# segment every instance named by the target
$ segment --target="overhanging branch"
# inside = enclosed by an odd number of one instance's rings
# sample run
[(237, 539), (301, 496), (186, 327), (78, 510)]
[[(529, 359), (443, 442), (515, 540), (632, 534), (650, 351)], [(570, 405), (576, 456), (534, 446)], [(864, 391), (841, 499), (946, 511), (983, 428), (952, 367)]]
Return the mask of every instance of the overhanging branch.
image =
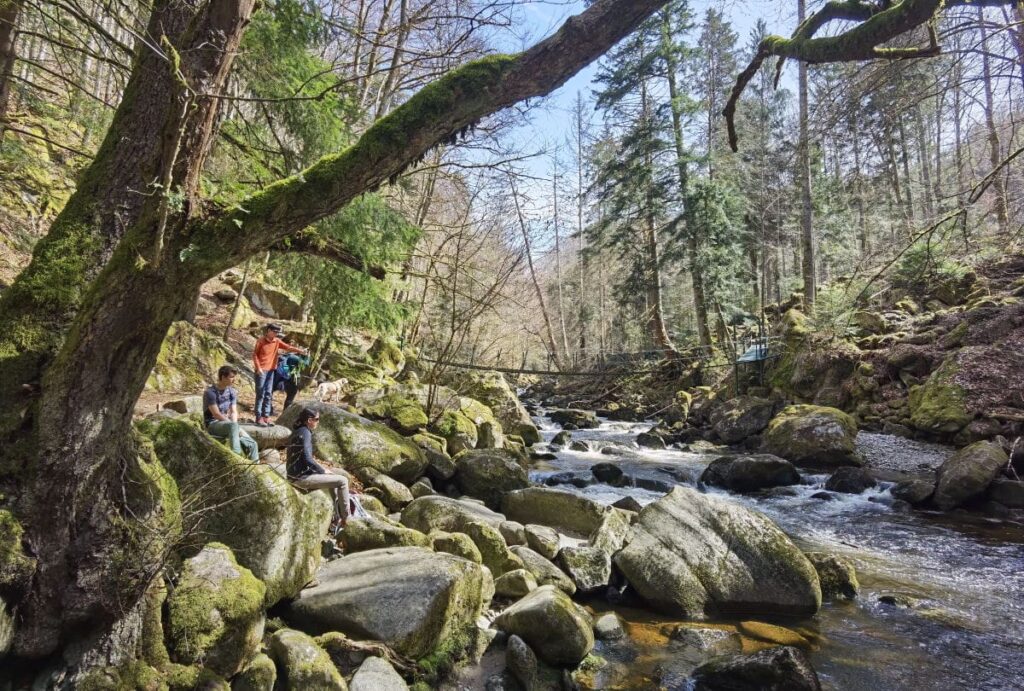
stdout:
[(336, 242), (317, 237), (310, 234), (300, 234), (285, 241), (281, 241), (270, 247), (271, 251), (280, 252), (297, 252), (333, 261), (382, 281), (386, 276), (386, 271), (383, 267), (369, 264)]

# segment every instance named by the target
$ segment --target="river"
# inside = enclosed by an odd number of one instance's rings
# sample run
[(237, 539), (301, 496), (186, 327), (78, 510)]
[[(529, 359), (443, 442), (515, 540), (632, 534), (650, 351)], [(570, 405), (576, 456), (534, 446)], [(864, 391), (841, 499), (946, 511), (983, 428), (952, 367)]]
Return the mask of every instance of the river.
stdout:
[[(949, 514), (907, 511), (893, 505), (889, 482), (861, 495), (832, 494), (832, 501), (816, 498), (827, 476), (802, 473), (803, 481), (790, 496), (753, 497), (729, 494), (731, 498), (771, 516), (803, 549), (833, 552), (854, 562), (862, 590), (854, 602), (826, 603), (813, 619), (780, 622), (805, 636), (811, 642), (809, 656), (825, 688), (856, 691), (1024, 689), (1024, 526), (1020, 522), (986, 518), (960, 512)], [(649, 486), (695, 484), (703, 468), (722, 453), (641, 449), (633, 441), (650, 423), (603, 422), (598, 429), (572, 431), (572, 440), (587, 442), (590, 451), (556, 450), (557, 460), (535, 462), (530, 479), (543, 483), (556, 474), (564, 479), (556, 485), (608, 504), (628, 495), (645, 504), (657, 499), (663, 492), (635, 487), (618, 488), (599, 483), (577, 488), (564, 480), (592, 481), (591, 465), (611, 461)], [(586, 677), (594, 689), (686, 689), (686, 679), (699, 658), (664, 635), (672, 622), (640, 609), (616, 608), (630, 635), (618, 642), (599, 642), (594, 652), (609, 662)], [(885, 471), (925, 471), (938, 465), (951, 450), (862, 431), (857, 442), (870, 467)], [(561, 429), (544, 416), (536, 419), (546, 443)], [(593, 601), (594, 610), (610, 609), (608, 605)]]

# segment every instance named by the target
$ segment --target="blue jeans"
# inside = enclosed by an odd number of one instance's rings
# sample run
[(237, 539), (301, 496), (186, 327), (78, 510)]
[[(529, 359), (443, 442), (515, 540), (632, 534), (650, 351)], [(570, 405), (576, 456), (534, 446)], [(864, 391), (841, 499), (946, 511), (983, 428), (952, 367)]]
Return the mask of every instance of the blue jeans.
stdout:
[(238, 422), (214, 420), (208, 424), (207, 431), (212, 437), (228, 441), (229, 446), (234, 453), (247, 457), (253, 461), (258, 461), (258, 446), (256, 441), (240, 428)]
[(274, 369), (266, 372), (256, 374), (255, 379), (256, 397), (255, 412), (256, 418), (269, 417), (272, 413), (274, 382)]

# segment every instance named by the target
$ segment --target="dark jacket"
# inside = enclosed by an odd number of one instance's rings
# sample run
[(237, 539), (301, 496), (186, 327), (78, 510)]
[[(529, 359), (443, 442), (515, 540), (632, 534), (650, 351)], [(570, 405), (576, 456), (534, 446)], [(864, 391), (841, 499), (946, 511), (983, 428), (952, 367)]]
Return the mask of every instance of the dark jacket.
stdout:
[(287, 449), (286, 466), (288, 478), (299, 478), (314, 474), (322, 474), (327, 471), (315, 461), (313, 449), (312, 433), (308, 427), (303, 426), (293, 431)]

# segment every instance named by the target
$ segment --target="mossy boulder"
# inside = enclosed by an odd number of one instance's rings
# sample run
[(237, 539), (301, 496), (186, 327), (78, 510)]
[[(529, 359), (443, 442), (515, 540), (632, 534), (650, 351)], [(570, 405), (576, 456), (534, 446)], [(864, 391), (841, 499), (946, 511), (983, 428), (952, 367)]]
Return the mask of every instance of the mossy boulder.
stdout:
[(510, 547), (510, 551), (518, 557), (540, 585), (551, 585), (555, 587), (569, 595), (573, 595), (576, 591), (576, 587), (573, 581), (556, 565), (535, 551), (526, 546), (517, 545)]
[(375, 340), (367, 352), (367, 357), (373, 365), (389, 376), (394, 377), (404, 369), (406, 361), (405, 355), (396, 343), (386, 338), (381, 337)]
[(770, 648), (748, 655), (731, 655), (718, 657), (697, 667), (690, 678), (693, 691), (762, 691), (769, 689), (792, 691), (820, 691), (821, 685), (816, 673), (803, 653), (797, 648), (785, 646)]
[(495, 619), (494, 625), (501, 630), (520, 637), (544, 660), (550, 664), (573, 667), (579, 664), (593, 649), (594, 639), (590, 616), (565, 593), (551, 585), (539, 587), (504, 611)]
[(540, 442), (540, 435), (530, 416), (502, 374), (497, 372), (457, 371), (452, 370), (447, 376), (445, 383), (489, 407), (505, 433), (519, 435), (527, 446)]
[(932, 503), (941, 510), (950, 510), (982, 496), (1008, 462), (1008, 456), (998, 444), (986, 441), (979, 441), (958, 451), (945, 461), (939, 468)]
[(303, 632), (290, 629), (279, 630), (270, 638), (269, 651), (281, 671), (278, 684), (282, 691), (347, 691), (347, 684), (334, 665), (326, 651), (319, 647), (314, 639)]
[(217, 370), (224, 364), (232, 364), (244, 370), (245, 365), (228, 345), (221, 340), (189, 323), (181, 321), (173, 323), (169, 329), (162, 345), (156, 362), (146, 384), (147, 389), (162, 392), (183, 392), (190, 391), (201, 392), (208, 386), (216, 381)]
[(835, 408), (810, 405), (791, 405), (782, 410), (768, 425), (763, 444), (765, 452), (787, 459), (798, 465), (824, 466), (861, 465), (862, 461), (856, 453), (855, 444), (857, 426), (852, 417)]
[[(155, 452), (179, 487), (185, 514), (182, 519), (191, 532), (229, 547), (240, 564), (266, 585), (266, 606), (293, 596), (315, 575), (321, 559), (321, 542), (326, 537), (333, 511), (332, 499), (324, 490), (301, 494), (269, 466), (254, 464), (234, 454), (187, 418), (163, 420), (151, 430)], [(184, 557), (193, 556), (203, 545), (186, 543), (181, 547)]]
[(293, 426), (299, 414), (305, 406), (320, 412), (320, 423), (314, 434), (314, 450), (319, 456), (352, 472), (364, 467), (372, 468), (401, 482), (412, 482), (423, 474), (427, 461), (422, 449), (416, 444), (386, 426), (348, 412), (336, 406), (316, 401), (298, 401), (280, 416), (278, 423), (289, 428)]
[(931, 374), (924, 384), (910, 388), (909, 407), (911, 415), (911, 424), (916, 428), (925, 432), (950, 434), (958, 432), (973, 420), (975, 414), (968, 408), (965, 388), (955, 380), (959, 370), (958, 358), (952, 355), (944, 361), (942, 365)]
[(232, 681), (231, 686), (232, 691), (274, 691), (277, 674), (277, 669), (273, 660), (267, 655), (259, 652)]
[(603, 591), (609, 583), (611, 576), (612, 565), (610, 557), (605, 551), (599, 548), (587, 545), (567, 546), (561, 549), (557, 556), (557, 562), (573, 581), (579, 593), (593, 593)]
[(464, 451), (455, 458), (456, 468), (454, 479), (460, 490), (466, 495), (483, 500), (488, 507), (495, 510), (500, 509), (502, 497), (508, 492), (528, 487), (530, 483), (526, 471), (515, 454), (503, 449), (480, 449), (469, 451)]
[(483, 523), (471, 523), (464, 526), (462, 530), (474, 543), (480, 552), (483, 565), (488, 567), (494, 577), (498, 577), (510, 571), (524, 568), (524, 562), (511, 551), (498, 529)]
[(280, 320), (299, 321), (303, 319), (301, 301), (295, 296), (283, 289), (270, 285), (267, 281), (251, 278), (246, 284), (245, 294), (254, 309), (263, 315)]
[(573, 425), (579, 429), (586, 429), (597, 428), (600, 423), (596, 416), (592, 411), (573, 409), (556, 409), (549, 413), (550, 419), (555, 423), (563, 426), (569, 424)]
[(429, 425), (429, 430), (445, 439), (450, 453), (457, 454), (462, 451), (476, 448), (479, 434), (476, 424), (465, 414), (459, 410), (446, 410), (434, 421)]
[(404, 655), (419, 658), (452, 644), (456, 639), (464, 638), (493, 595), (493, 580), (485, 568), (462, 558), (417, 547), (399, 547), (362, 552), (328, 563), (319, 574), (320, 586), (305, 589), (288, 607), (284, 617), (295, 626), (311, 633), (339, 631), (355, 638), (382, 641)]
[(776, 404), (771, 400), (748, 396), (740, 396), (724, 402), (711, 412), (711, 422), (714, 431), (724, 444), (735, 444), (753, 435), (759, 434), (766, 428), (775, 412)]
[(371, 467), (364, 466), (356, 469), (354, 475), (369, 489), (376, 490), (379, 494), (380, 498), (390, 511), (400, 511), (414, 499), (411, 490), (404, 484)]
[(608, 508), (592, 500), (577, 494), (548, 488), (531, 487), (505, 494), (502, 503), (502, 509), (508, 519), (520, 522), (524, 524), (531, 523), (549, 526), (564, 532), (586, 538), (599, 526)]
[(799, 472), (789, 461), (770, 454), (756, 454), (740, 456), (723, 456), (716, 459), (707, 466), (700, 477), (700, 482), (710, 485), (724, 488), (734, 492), (747, 493), (773, 487), (799, 484), (800, 480)]
[(432, 495), (416, 499), (402, 510), (401, 523), (408, 527), (427, 533), (433, 530), (439, 530), (451, 532), (462, 532), (462, 527), (470, 523), (479, 522), (498, 529), (505, 520), (503, 515), (487, 508), (483, 504), (436, 495)]
[(167, 600), (167, 638), (173, 660), (186, 665), (199, 664), (227, 678), (239, 672), (247, 660), (257, 653), (262, 639), (265, 619), (264, 608), (266, 588), (249, 570), (239, 565), (230, 549), (224, 545), (212, 543), (203, 548), (197, 555), (185, 561), (179, 581)]
[(406, 527), (385, 517), (371, 515), (366, 518), (352, 518), (346, 523), (342, 536), (347, 554), (387, 547), (409, 546), (431, 547), (432, 543), (431, 539), (423, 533)]
[(859, 584), (854, 566), (847, 560), (832, 554), (821, 552), (809, 552), (805, 555), (814, 566), (818, 574), (823, 598), (827, 600), (842, 599), (852, 600), (857, 596), (859, 589)]
[(362, 415), (370, 419), (383, 421), (403, 435), (412, 435), (426, 428), (429, 422), (426, 412), (417, 400), (404, 395), (400, 391), (393, 390), (385, 393), (377, 392), (368, 392), (357, 397), (355, 405)]
[(625, 547), (615, 555), (614, 561), (636, 592), (658, 610), (694, 618), (750, 613), (800, 616), (814, 614), (822, 604), (818, 574), (805, 556), (771, 520), (762, 514), (717, 496), (702, 494), (686, 487), (678, 487), (644, 508), (630, 530)]
[(433, 551), (448, 553), (466, 559), (475, 563), (482, 563), (482, 556), (476, 545), (469, 536), (458, 532), (448, 532), (437, 530), (432, 530), (429, 535)]
[(499, 577), (495, 581), (495, 595), (501, 597), (516, 599), (523, 597), (538, 587), (535, 577), (527, 570), (527, 569), (523, 568), (507, 572)]

